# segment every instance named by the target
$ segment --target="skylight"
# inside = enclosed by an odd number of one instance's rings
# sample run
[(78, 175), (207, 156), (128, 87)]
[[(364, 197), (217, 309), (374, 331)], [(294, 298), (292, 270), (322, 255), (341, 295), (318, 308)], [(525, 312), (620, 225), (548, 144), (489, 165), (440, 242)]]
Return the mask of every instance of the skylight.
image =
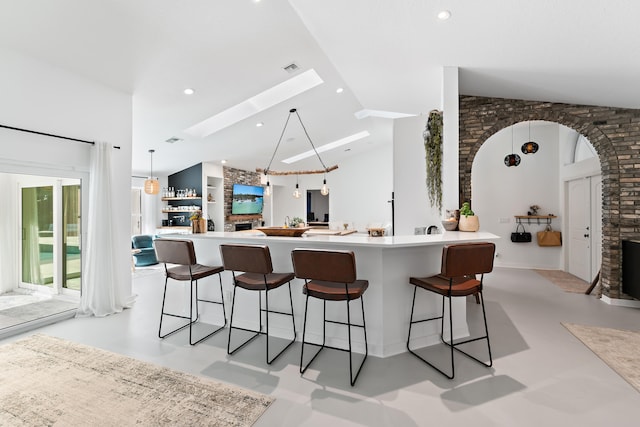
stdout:
[(364, 119), (368, 117), (376, 117), (393, 119), (416, 116), (413, 114), (409, 114), (396, 112), (377, 110), (365, 109), (358, 111), (354, 114), (357, 119)]
[(254, 96), (211, 117), (184, 130), (189, 135), (203, 138), (276, 105), (323, 83), (323, 81), (314, 69), (310, 69)]
[[(318, 153), (325, 152), (353, 142), (366, 137), (370, 135), (368, 131), (362, 131), (357, 133), (323, 145), (316, 148)], [(281, 161), (284, 163), (290, 164), (315, 155), (314, 150), (310, 150), (291, 157)]]

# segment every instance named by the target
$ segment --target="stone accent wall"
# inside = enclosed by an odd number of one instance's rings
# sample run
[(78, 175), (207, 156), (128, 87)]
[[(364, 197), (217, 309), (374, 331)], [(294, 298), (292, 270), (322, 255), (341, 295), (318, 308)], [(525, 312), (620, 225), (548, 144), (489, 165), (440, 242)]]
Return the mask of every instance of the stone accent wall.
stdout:
[(640, 110), (509, 99), (464, 96), (459, 97), (460, 105), (459, 136), (460, 140), (459, 163), (460, 201), (472, 200), (471, 187), (471, 168), (476, 154), (483, 143), (491, 136), (502, 129), (522, 121), (539, 120), (554, 122), (567, 126), (586, 136), (597, 151), (601, 166), (603, 189), (603, 224), (602, 261), (600, 282), (603, 294), (611, 298), (630, 298), (621, 292), (621, 240), (640, 240)]
[(262, 217), (248, 215), (246, 218), (240, 219), (230, 219), (231, 211), (232, 196), (233, 184), (238, 183), (248, 185), (261, 185), (259, 173), (227, 167), (223, 167), (224, 189), (224, 217), (225, 215), (224, 231), (235, 231), (235, 224), (240, 223), (251, 223), (253, 229), (262, 225)]

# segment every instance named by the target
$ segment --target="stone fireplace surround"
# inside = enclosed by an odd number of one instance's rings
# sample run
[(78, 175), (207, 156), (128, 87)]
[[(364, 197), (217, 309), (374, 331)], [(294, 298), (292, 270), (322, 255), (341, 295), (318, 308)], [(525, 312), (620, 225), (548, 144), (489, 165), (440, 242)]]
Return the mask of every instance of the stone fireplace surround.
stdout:
[(224, 231), (230, 232), (236, 230), (236, 224), (251, 224), (252, 229), (262, 225), (262, 215), (243, 215), (238, 218), (231, 215), (231, 209), (233, 185), (235, 183), (250, 185), (261, 185), (260, 174), (256, 172), (252, 172), (244, 170), (227, 167), (223, 167), (224, 197), (224, 215), (225, 219), (224, 226)]
[(600, 160), (603, 186), (602, 227), (603, 238), (602, 247), (602, 262), (600, 278), (602, 294), (612, 299), (631, 299), (621, 290), (621, 240), (640, 240), (640, 110), (598, 106), (589, 106), (548, 102), (480, 97), (461, 95), (459, 99), (459, 165), (460, 201), (472, 200), (471, 187), (471, 169), (476, 154), (484, 142), (495, 133), (518, 122), (539, 120), (559, 123), (572, 129), (587, 137), (597, 152)]

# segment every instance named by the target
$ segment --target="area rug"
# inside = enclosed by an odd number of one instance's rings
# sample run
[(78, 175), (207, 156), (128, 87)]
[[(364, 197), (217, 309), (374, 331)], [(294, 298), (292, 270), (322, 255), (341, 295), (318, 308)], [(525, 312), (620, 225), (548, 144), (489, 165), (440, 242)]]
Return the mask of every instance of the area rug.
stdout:
[(566, 292), (579, 293), (585, 293), (591, 284), (569, 273), (558, 270), (541, 270), (535, 269), (534, 271)]
[(200, 426), (251, 426), (274, 400), (268, 396), (168, 369), (102, 350), (43, 335), (35, 335), (0, 347), (0, 425), (23, 426), (57, 425), (66, 426), (92, 425), (99, 426), (157, 426), (161, 425)]
[(640, 332), (599, 327), (579, 325), (568, 323), (562, 323), (565, 327), (603, 361), (638, 391), (640, 392)]

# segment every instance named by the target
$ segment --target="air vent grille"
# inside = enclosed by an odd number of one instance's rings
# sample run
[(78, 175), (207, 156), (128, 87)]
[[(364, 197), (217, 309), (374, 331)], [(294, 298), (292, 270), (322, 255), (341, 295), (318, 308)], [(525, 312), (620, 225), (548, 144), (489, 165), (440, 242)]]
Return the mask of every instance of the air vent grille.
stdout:
[(283, 67), (285, 71), (289, 72), (287, 73), (292, 73), (298, 70), (299, 68), (298, 64), (292, 63), (288, 65), (284, 67)]
[(177, 142), (182, 141), (182, 139), (177, 137), (172, 137), (166, 140), (166, 142), (172, 144)]

